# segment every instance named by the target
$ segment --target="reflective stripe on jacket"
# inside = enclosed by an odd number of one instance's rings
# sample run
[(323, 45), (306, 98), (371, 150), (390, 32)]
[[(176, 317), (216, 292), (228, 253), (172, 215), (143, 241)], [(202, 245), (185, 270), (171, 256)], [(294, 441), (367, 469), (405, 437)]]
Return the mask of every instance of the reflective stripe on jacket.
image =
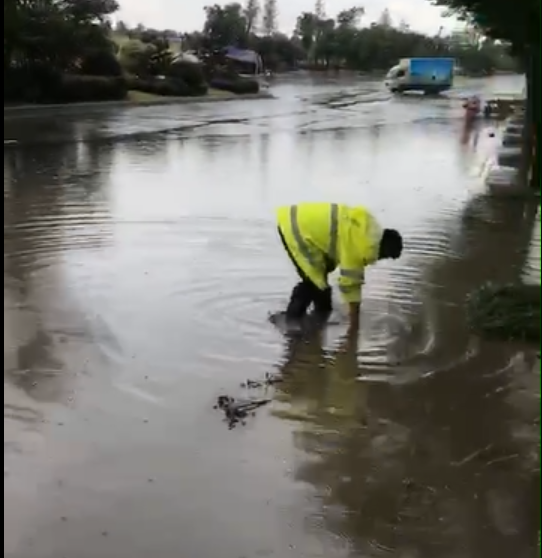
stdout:
[(365, 267), (378, 259), (379, 244), (382, 237), (382, 229), (368, 210), (361, 206), (353, 207), (341, 204), (323, 203), (304, 203), (296, 205), (282, 207), (277, 210), (278, 225), (292, 256), (300, 268), (311, 281), (322, 290), (327, 287), (326, 258), (334, 262), (340, 269), (339, 288), (346, 302), (351, 303), (360, 301)]

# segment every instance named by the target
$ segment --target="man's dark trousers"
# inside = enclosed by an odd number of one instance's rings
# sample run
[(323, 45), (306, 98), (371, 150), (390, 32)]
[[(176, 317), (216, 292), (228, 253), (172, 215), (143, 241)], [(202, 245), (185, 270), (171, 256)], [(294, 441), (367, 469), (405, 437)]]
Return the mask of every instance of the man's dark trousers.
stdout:
[[(283, 245), (301, 280), (293, 289), (286, 312), (287, 319), (298, 320), (305, 316), (310, 306), (313, 305), (314, 314), (324, 319), (328, 318), (332, 310), (332, 292), (330, 286), (322, 290), (313, 283), (306, 275), (295, 260), (286, 243), (283, 235), (279, 227), (278, 231)], [(326, 273), (329, 274), (335, 269), (336, 264), (326, 257)]]

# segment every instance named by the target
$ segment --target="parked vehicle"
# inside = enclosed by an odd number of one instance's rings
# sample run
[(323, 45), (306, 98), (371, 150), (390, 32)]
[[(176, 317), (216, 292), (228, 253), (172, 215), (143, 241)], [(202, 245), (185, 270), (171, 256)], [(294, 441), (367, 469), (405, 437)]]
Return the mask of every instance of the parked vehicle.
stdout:
[(385, 84), (392, 93), (401, 93), (414, 91), (426, 94), (439, 94), (452, 88), (454, 76), (455, 59), (439, 57), (437, 58), (406, 58), (401, 60), (399, 64), (390, 69), (386, 77)]

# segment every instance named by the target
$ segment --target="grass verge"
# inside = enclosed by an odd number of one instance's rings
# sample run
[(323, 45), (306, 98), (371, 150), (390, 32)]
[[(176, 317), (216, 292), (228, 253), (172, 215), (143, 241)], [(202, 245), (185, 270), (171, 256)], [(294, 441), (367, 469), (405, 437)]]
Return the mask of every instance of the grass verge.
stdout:
[[(162, 101), (166, 102), (173, 98), (164, 96), (147, 93), (139, 91), (132, 90), (128, 92), (127, 101), (131, 102), (135, 104), (140, 103), (158, 102)], [(230, 92), (214, 89), (209, 89), (208, 93), (199, 97), (186, 97), (186, 98), (197, 102), (198, 98), (204, 99), (208, 98), (227, 99), (238, 97), (242, 98), (243, 97)]]

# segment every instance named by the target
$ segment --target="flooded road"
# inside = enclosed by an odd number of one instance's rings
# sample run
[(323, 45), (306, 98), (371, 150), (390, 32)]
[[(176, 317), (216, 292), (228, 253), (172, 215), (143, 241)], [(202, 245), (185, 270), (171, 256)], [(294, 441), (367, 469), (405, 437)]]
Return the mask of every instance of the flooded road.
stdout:
[[(520, 200), (485, 197), (479, 174), (496, 141), (485, 124), (467, 144), (462, 143), (462, 111), (459, 99), (391, 99), (377, 83), (287, 83), (276, 85), (277, 100), (109, 110), (94, 114), (5, 120), (4, 138), (20, 144), (4, 153), (4, 552), (5, 558), (261, 558), (484, 558), (535, 557), (539, 480), (536, 459), (539, 377), (531, 374), (537, 358), (528, 347), (481, 342), (466, 331), (464, 301), (468, 293), (485, 280), (512, 281), (540, 265), (530, 247), (537, 209)], [(284, 338), (266, 319), (285, 305), (295, 276), (277, 238), (273, 210), (276, 205), (305, 200), (329, 200), (368, 204), (386, 226), (400, 229), (406, 240), (406, 254), (399, 262), (378, 265), (368, 273), (357, 357), (344, 348), (345, 321), (342, 312), (321, 338)], [(212, 408), (218, 394), (242, 395), (241, 381), (275, 371), (285, 375), (272, 403), (244, 427), (229, 431)], [(466, 83), (465, 90), (521, 90), (521, 79)]]

